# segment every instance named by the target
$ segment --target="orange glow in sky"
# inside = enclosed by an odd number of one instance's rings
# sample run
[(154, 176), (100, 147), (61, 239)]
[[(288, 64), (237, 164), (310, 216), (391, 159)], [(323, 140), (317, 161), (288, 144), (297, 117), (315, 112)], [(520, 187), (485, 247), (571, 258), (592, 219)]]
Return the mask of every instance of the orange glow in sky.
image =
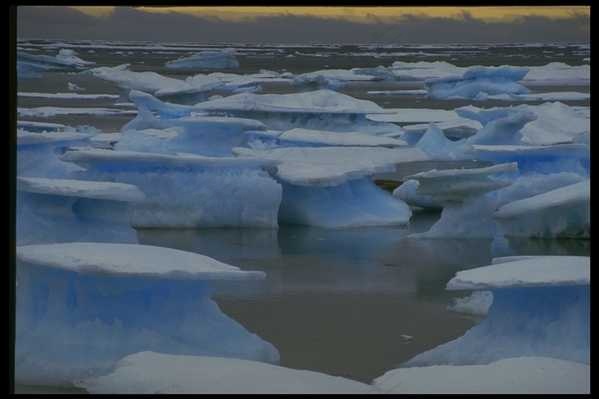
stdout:
[[(295, 7), (283, 7), (275, 6), (261, 7), (257, 6), (245, 7), (204, 7), (192, 6), (190, 7), (138, 7), (144, 11), (155, 13), (176, 13), (208, 17), (217, 17), (224, 20), (235, 21), (265, 16), (290, 15), (342, 19), (358, 22), (369, 22), (398, 20), (409, 15), (452, 18), (463, 18), (463, 13), (467, 12), (474, 18), (489, 21), (507, 21), (526, 16), (537, 16), (555, 19), (567, 18), (577, 14), (590, 15), (590, 6), (533, 6), (525, 7), (521, 6), (505, 7), (307, 7), (303, 6)], [(86, 14), (94, 16), (107, 16), (113, 12), (114, 6), (75, 6), (74, 8)]]

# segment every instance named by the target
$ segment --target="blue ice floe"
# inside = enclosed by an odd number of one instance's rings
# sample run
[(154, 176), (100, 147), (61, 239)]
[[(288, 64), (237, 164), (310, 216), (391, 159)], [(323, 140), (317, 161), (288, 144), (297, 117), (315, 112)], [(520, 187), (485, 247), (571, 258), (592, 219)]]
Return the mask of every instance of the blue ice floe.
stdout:
[(230, 357), (276, 363), (279, 359), (278, 351), (273, 346), (225, 315), (210, 298), (212, 280), (263, 279), (265, 273), (257, 271), (243, 271), (238, 268), (199, 254), (155, 246), (88, 242), (17, 246), (17, 276), (15, 366), (15, 377), (18, 384), (69, 385), (77, 380), (107, 374), (119, 359), (130, 354), (143, 351), (155, 351), (169, 354)]

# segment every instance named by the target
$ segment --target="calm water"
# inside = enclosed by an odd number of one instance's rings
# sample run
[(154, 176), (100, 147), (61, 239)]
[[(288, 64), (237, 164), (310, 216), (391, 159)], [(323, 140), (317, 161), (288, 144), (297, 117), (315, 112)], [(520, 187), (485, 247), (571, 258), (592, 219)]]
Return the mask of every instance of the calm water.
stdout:
[[(220, 283), (215, 289), (214, 298), (225, 313), (278, 348), (283, 366), (320, 371), (367, 382), (421, 352), (458, 337), (478, 322), (477, 318), (448, 311), (446, 307), (454, 297), (466, 296), (468, 292), (446, 292), (443, 287), (457, 271), (489, 264), (493, 256), (540, 254), (590, 255), (590, 241), (570, 240), (511, 240), (509, 249), (498, 253), (490, 240), (429, 240), (408, 238), (409, 233), (424, 231), (437, 220), (439, 213), (416, 213), (409, 228), (364, 228), (333, 230), (304, 227), (282, 226), (278, 229), (143, 230), (138, 232), (140, 243), (157, 245), (201, 253), (248, 270), (264, 270), (267, 274), (265, 281)], [(551, 62), (564, 62), (579, 66), (588, 53), (574, 49), (528, 49), (508, 48), (489, 51), (465, 48), (447, 55), (447, 50), (422, 50), (436, 55), (398, 57), (348, 56), (343, 53), (374, 51), (350, 46), (333, 49), (296, 48), (288, 49), (272, 49), (239, 56), (241, 68), (234, 73), (254, 73), (262, 69), (300, 73), (322, 69), (387, 66), (394, 61), (427, 61), (442, 60), (458, 65), (541, 65)], [(67, 92), (67, 81), (87, 89), (84, 93), (107, 93), (122, 94), (121, 100), (70, 100), (19, 98), (19, 107), (50, 106), (132, 108), (125, 106), (114, 106), (115, 102), (128, 101), (125, 93), (114, 85), (85, 74), (69, 73), (48, 73), (41, 78), (18, 82), (18, 90), (30, 92)], [(384, 107), (437, 108), (450, 109), (471, 103), (460, 101), (433, 101), (423, 97), (370, 95), (367, 90), (422, 89), (421, 82), (378, 82), (346, 86), (342, 91), (355, 97), (372, 100)], [(131, 69), (139, 71), (148, 70), (179, 78), (185, 77), (163, 68), (164, 62), (190, 53), (186, 52), (157, 53), (135, 51), (131, 54), (115, 54), (115, 50), (98, 50), (92, 54), (85, 48), (78, 53), (81, 58), (110, 66), (131, 62)], [(92, 125), (107, 132), (118, 131), (132, 116), (102, 116), (83, 115), (20, 119), (62, 123), (70, 125)], [(56, 392), (55, 388), (19, 386), (17, 392)], [(534, 88), (539, 91), (589, 91), (588, 87)], [(273, 86), (264, 88), (264, 92), (290, 92), (297, 88)], [(508, 102), (477, 102), (477, 106), (507, 106)], [(56, 50), (43, 49), (35, 54), (55, 54)], [(571, 101), (569, 105), (589, 105), (588, 101)], [(58, 391), (77, 392), (66, 387)]]

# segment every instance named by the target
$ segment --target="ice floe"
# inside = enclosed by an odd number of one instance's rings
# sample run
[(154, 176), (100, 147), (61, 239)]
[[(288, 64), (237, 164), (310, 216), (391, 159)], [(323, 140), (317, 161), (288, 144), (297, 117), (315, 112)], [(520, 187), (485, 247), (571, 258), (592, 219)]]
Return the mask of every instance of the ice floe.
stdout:
[(366, 384), (344, 378), (306, 370), (298, 370), (247, 360), (216, 357), (173, 355), (149, 352), (141, 352), (123, 358), (111, 373), (105, 376), (87, 379), (77, 382), (77, 386), (85, 388), (90, 393), (122, 393), (205, 394), (289, 394), (376, 393), (375, 388)]
[(517, 256), (505, 258), (496, 258), (491, 265), (459, 272), (447, 284), (448, 290), (492, 290), (493, 302), (485, 319), (458, 338), (415, 356), (403, 365), (409, 367), (449, 364), (454, 365), (487, 364), (501, 359), (522, 356), (540, 356), (590, 364), (590, 327), (589, 323), (590, 309), (590, 258), (578, 256)]
[(544, 193), (507, 203), (498, 209), (494, 214), (500, 225), (504, 235), (513, 236), (536, 237), (575, 237), (590, 238), (590, 180), (581, 182), (551, 190)]
[[(134, 206), (131, 211), (130, 220), (133, 227), (160, 228), (236, 227), (240, 226), (277, 228), (277, 216), (281, 199), (281, 187), (265, 170), (277, 165), (275, 161), (255, 158), (209, 157), (187, 154), (163, 154), (129, 151), (116, 151), (101, 149), (69, 151), (61, 156), (62, 160), (72, 162), (88, 170), (83, 174), (89, 179), (116, 181), (136, 185), (143, 191), (147, 198), (145, 202)], [(173, 192), (179, 193), (176, 197), (171, 196)]]
[(573, 394), (590, 394), (590, 366), (580, 363), (544, 357), (536, 357), (524, 356), (503, 359), (483, 365), (470, 365), (456, 366), (442, 365), (423, 367), (411, 367), (394, 369), (375, 379), (374, 386), (385, 393), (392, 394)]
[(277, 362), (280, 356), (274, 347), (226, 316), (210, 298), (210, 279), (259, 279), (264, 277), (263, 272), (247, 272), (202, 255), (168, 248), (142, 245), (97, 243), (93, 242), (18, 246), (17, 251), (17, 290), (15, 374), (16, 382), (50, 385), (66, 385), (80, 379), (107, 374), (119, 359), (130, 354), (143, 351), (154, 351), (173, 354), (229, 357), (272, 362)]
[(518, 94), (527, 94), (529, 90), (518, 82), (528, 73), (528, 68), (506, 67), (473, 67), (466, 70), (462, 76), (453, 76), (435, 79), (430, 79), (425, 81), (425, 85), (429, 96), (436, 99), (484, 99), (489, 95)]
[(469, 296), (461, 298), (456, 298), (453, 302), (447, 309), (451, 311), (479, 316), (486, 315), (493, 301), (493, 295), (491, 291), (475, 291)]
[(17, 182), (17, 221), (16, 232), (19, 245), (24, 244), (90, 240), (112, 242), (137, 242), (136, 234), (129, 224), (128, 203), (144, 201), (145, 196), (136, 186), (118, 183), (61, 179), (33, 178), (18, 177)]

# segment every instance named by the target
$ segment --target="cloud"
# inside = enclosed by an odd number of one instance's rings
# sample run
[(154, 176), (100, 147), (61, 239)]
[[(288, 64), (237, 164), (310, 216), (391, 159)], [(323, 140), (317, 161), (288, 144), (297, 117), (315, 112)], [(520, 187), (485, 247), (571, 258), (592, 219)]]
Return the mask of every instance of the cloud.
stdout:
[(590, 38), (590, 16), (584, 13), (575, 13), (567, 18), (552, 18), (540, 16), (521, 16), (511, 20), (486, 20), (474, 18), (470, 13), (464, 12), (461, 18), (447, 17), (432, 17), (421, 14), (404, 16), (401, 20), (390, 22), (375, 14), (367, 15), (363, 22), (333, 18), (327, 18), (293, 14), (265, 16), (235, 22), (213, 16), (203, 17), (172, 12), (152, 13), (129, 7), (115, 7), (113, 12), (101, 17), (94, 17), (68, 7), (18, 7), (17, 29), (19, 38), (87, 39), (164, 41), (184, 41), (210, 43), (221, 42), (265, 42), (298, 43), (307, 42), (338, 43), (385, 42), (408, 43), (489, 42), (588, 42)]

